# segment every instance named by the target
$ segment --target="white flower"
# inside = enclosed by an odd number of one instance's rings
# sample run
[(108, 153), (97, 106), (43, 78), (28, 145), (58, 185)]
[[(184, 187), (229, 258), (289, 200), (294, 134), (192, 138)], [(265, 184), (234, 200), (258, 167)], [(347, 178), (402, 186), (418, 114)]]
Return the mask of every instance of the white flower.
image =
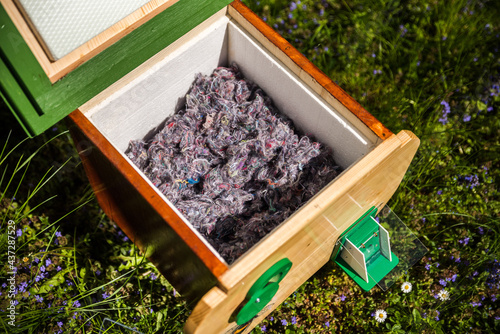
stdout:
[(401, 289), (403, 293), (407, 293), (411, 292), (412, 288), (412, 284), (409, 282), (404, 282), (401, 287)]
[(387, 314), (385, 310), (376, 310), (375, 314), (375, 318), (377, 322), (381, 323), (385, 321), (387, 317)]
[(442, 290), (438, 293), (438, 297), (439, 297), (441, 301), (445, 301), (449, 299), (449, 292), (443, 289), (444, 290)]

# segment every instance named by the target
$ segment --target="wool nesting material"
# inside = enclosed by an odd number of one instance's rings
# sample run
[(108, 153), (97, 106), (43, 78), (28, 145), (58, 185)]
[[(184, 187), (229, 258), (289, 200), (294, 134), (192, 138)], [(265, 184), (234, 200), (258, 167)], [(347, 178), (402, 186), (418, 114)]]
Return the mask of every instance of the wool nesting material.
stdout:
[(218, 67), (209, 77), (198, 74), (187, 95), (185, 106), (167, 119), (163, 128), (149, 141), (132, 140), (127, 151), (128, 156), (189, 221), (212, 245), (226, 261), (230, 264), (271, 231), (336, 177), (340, 169), (335, 163), (330, 149), (314, 140), (309, 136), (299, 134), (290, 119), (275, 108), (270, 98), (256, 85), (243, 78), (235, 63), (230, 68)]

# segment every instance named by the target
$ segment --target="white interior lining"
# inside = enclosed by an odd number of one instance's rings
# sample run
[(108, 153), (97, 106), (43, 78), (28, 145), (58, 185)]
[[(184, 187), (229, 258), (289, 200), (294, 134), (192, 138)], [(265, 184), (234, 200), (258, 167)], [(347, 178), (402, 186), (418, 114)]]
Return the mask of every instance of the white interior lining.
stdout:
[(291, 118), (299, 129), (308, 134), (313, 134), (317, 139), (333, 149), (336, 162), (343, 168), (347, 168), (373, 149), (375, 144), (354, 127), (338, 112), (304, 84), (301, 80), (240, 27), (224, 15), (195, 36), (186, 36), (182, 43), (165, 49), (165, 57), (150, 59), (141, 66), (142, 74), (129, 73), (118, 86), (113, 85), (103, 92), (104, 99), (89, 102), (90, 108), (83, 112), (94, 125), (155, 190), (213, 252), (221, 261), (225, 262), (212, 247), (172, 204), (144, 175), (125, 155), (130, 140), (147, 138), (155, 128), (164, 123), (165, 119), (181, 107), (185, 96), (198, 72), (208, 76), (218, 66), (236, 62), (246, 78), (258, 84), (272, 99), (277, 108)]

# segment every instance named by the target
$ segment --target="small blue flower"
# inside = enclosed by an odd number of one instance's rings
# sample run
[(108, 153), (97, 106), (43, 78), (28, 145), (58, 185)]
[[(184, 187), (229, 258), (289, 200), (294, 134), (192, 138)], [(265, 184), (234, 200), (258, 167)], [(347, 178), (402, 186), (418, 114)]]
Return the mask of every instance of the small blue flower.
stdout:
[(447, 283), (444, 279), (440, 279), (439, 282), (440, 285), (445, 286), (447, 285)]
[(58, 230), (55, 234), (56, 237), (61, 237), (62, 235), (63, 234), (59, 231)]
[(61, 327), (63, 326), (63, 322), (59, 321), (61, 322), (57, 322), (57, 324), (60, 328)]
[(17, 237), (21, 237), (22, 235), (22, 230), (20, 229), (18, 229), (16, 233)]
[(426, 270), (430, 270), (431, 266), (430, 264), (426, 264), (425, 266)]
[[(74, 301), (72, 305), (73, 305), (73, 307), (77, 308), (81, 307), (81, 305), (79, 301), (77, 300), (75, 301)], [(75, 314), (76, 316), (76, 311)]]
[(342, 302), (345, 301), (346, 297), (343, 293), (340, 298)]
[(104, 299), (107, 299), (110, 295), (106, 292), (105, 291), (102, 295), (103, 300)]
[(471, 120), (471, 116), (469, 115), (464, 115), (463, 120), (465, 122), (469, 122)]
[(281, 323), (283, 326), (287, 326), (288, 324), (286, 320), (287, 319), (283, 319), (282, 318)]
[(326, 328), (330, 327), (330, 324), (328, 320), (326, 323), (325, 321), (325, 325), (324, 323), (325, 327), (328, 327)]
[(400, 35), (401, 37), (405, 36), (405, 35), (407, 32), (408, 31), (406, 27), (403, 26), (405, 25), (401, 25), (399, 26), (400, 30)]
[(297, 9), (297, 4), (295, 2), (291, 2), (290, 7), (289, 6), (290, 11), (295, 11), (293, 10)]
[(262, 325), (260, 329), (262, 330), (260, 331), (266, 332), (267, 330), (266, 326), (264, 325), (263, 326)]
[(291, 324), (293, 325), (297, 324), (297, 321), (296, 316), (293, 316), (291, 320)]

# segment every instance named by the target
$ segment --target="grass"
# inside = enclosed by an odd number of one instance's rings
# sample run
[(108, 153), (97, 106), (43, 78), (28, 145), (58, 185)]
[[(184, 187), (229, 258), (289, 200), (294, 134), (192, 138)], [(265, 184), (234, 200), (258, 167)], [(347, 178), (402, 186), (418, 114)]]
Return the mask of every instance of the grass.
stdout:
[[(387, 0), (343, 1), (245, 1), (248, 5), (393, 132), (405, 129), (413, 131), (421, 140), (421, 146), (400, 187), (389, 204), (429, 249), (429, 253), (385, 293), (377, 288), (364, 293), (334, 264), (327, 264), (256, 328), (253, 333), (370, 333), (374, 332), (447, 333), (491, 333), (500, 331), (500, 311), (498, 304), (500, 266), (498, 262), (500, 237), (499, 173), (500, 107), (500, 9), (497, 1), (391, 1)], [(7, 144), (0, 158), (2, 181), (0, 185), (2, 233), (1, 254), (1, 283), (0, 309), (8, 310), (8, 221), (15, 221), (16, 258), (13, 264), (18, 271), (16, 329), (9, 326), (6, 311), (0, 315), (0, 328), (12, 333), (95, 333), (108, 318), (145, 333), (179, 333), (188, 316), (190, 308), (114, 224), (102, 213), (93, 197), (63, 124), (32, 140), (25, 141), (6, 156), (23, 137), (2, 104), (2, 142)], [(379, 309), (387, 311), (387, 319), (379, 324), (372, 315)], [(404, 281), (412, 283), (412, 291), (404, 294), (400, 288)], [(448, 300), (441, 300), (438, 295), (444, 289), (450, 294)], [(7, 135), (12, 128), (13, 132), (7, 143)]]

